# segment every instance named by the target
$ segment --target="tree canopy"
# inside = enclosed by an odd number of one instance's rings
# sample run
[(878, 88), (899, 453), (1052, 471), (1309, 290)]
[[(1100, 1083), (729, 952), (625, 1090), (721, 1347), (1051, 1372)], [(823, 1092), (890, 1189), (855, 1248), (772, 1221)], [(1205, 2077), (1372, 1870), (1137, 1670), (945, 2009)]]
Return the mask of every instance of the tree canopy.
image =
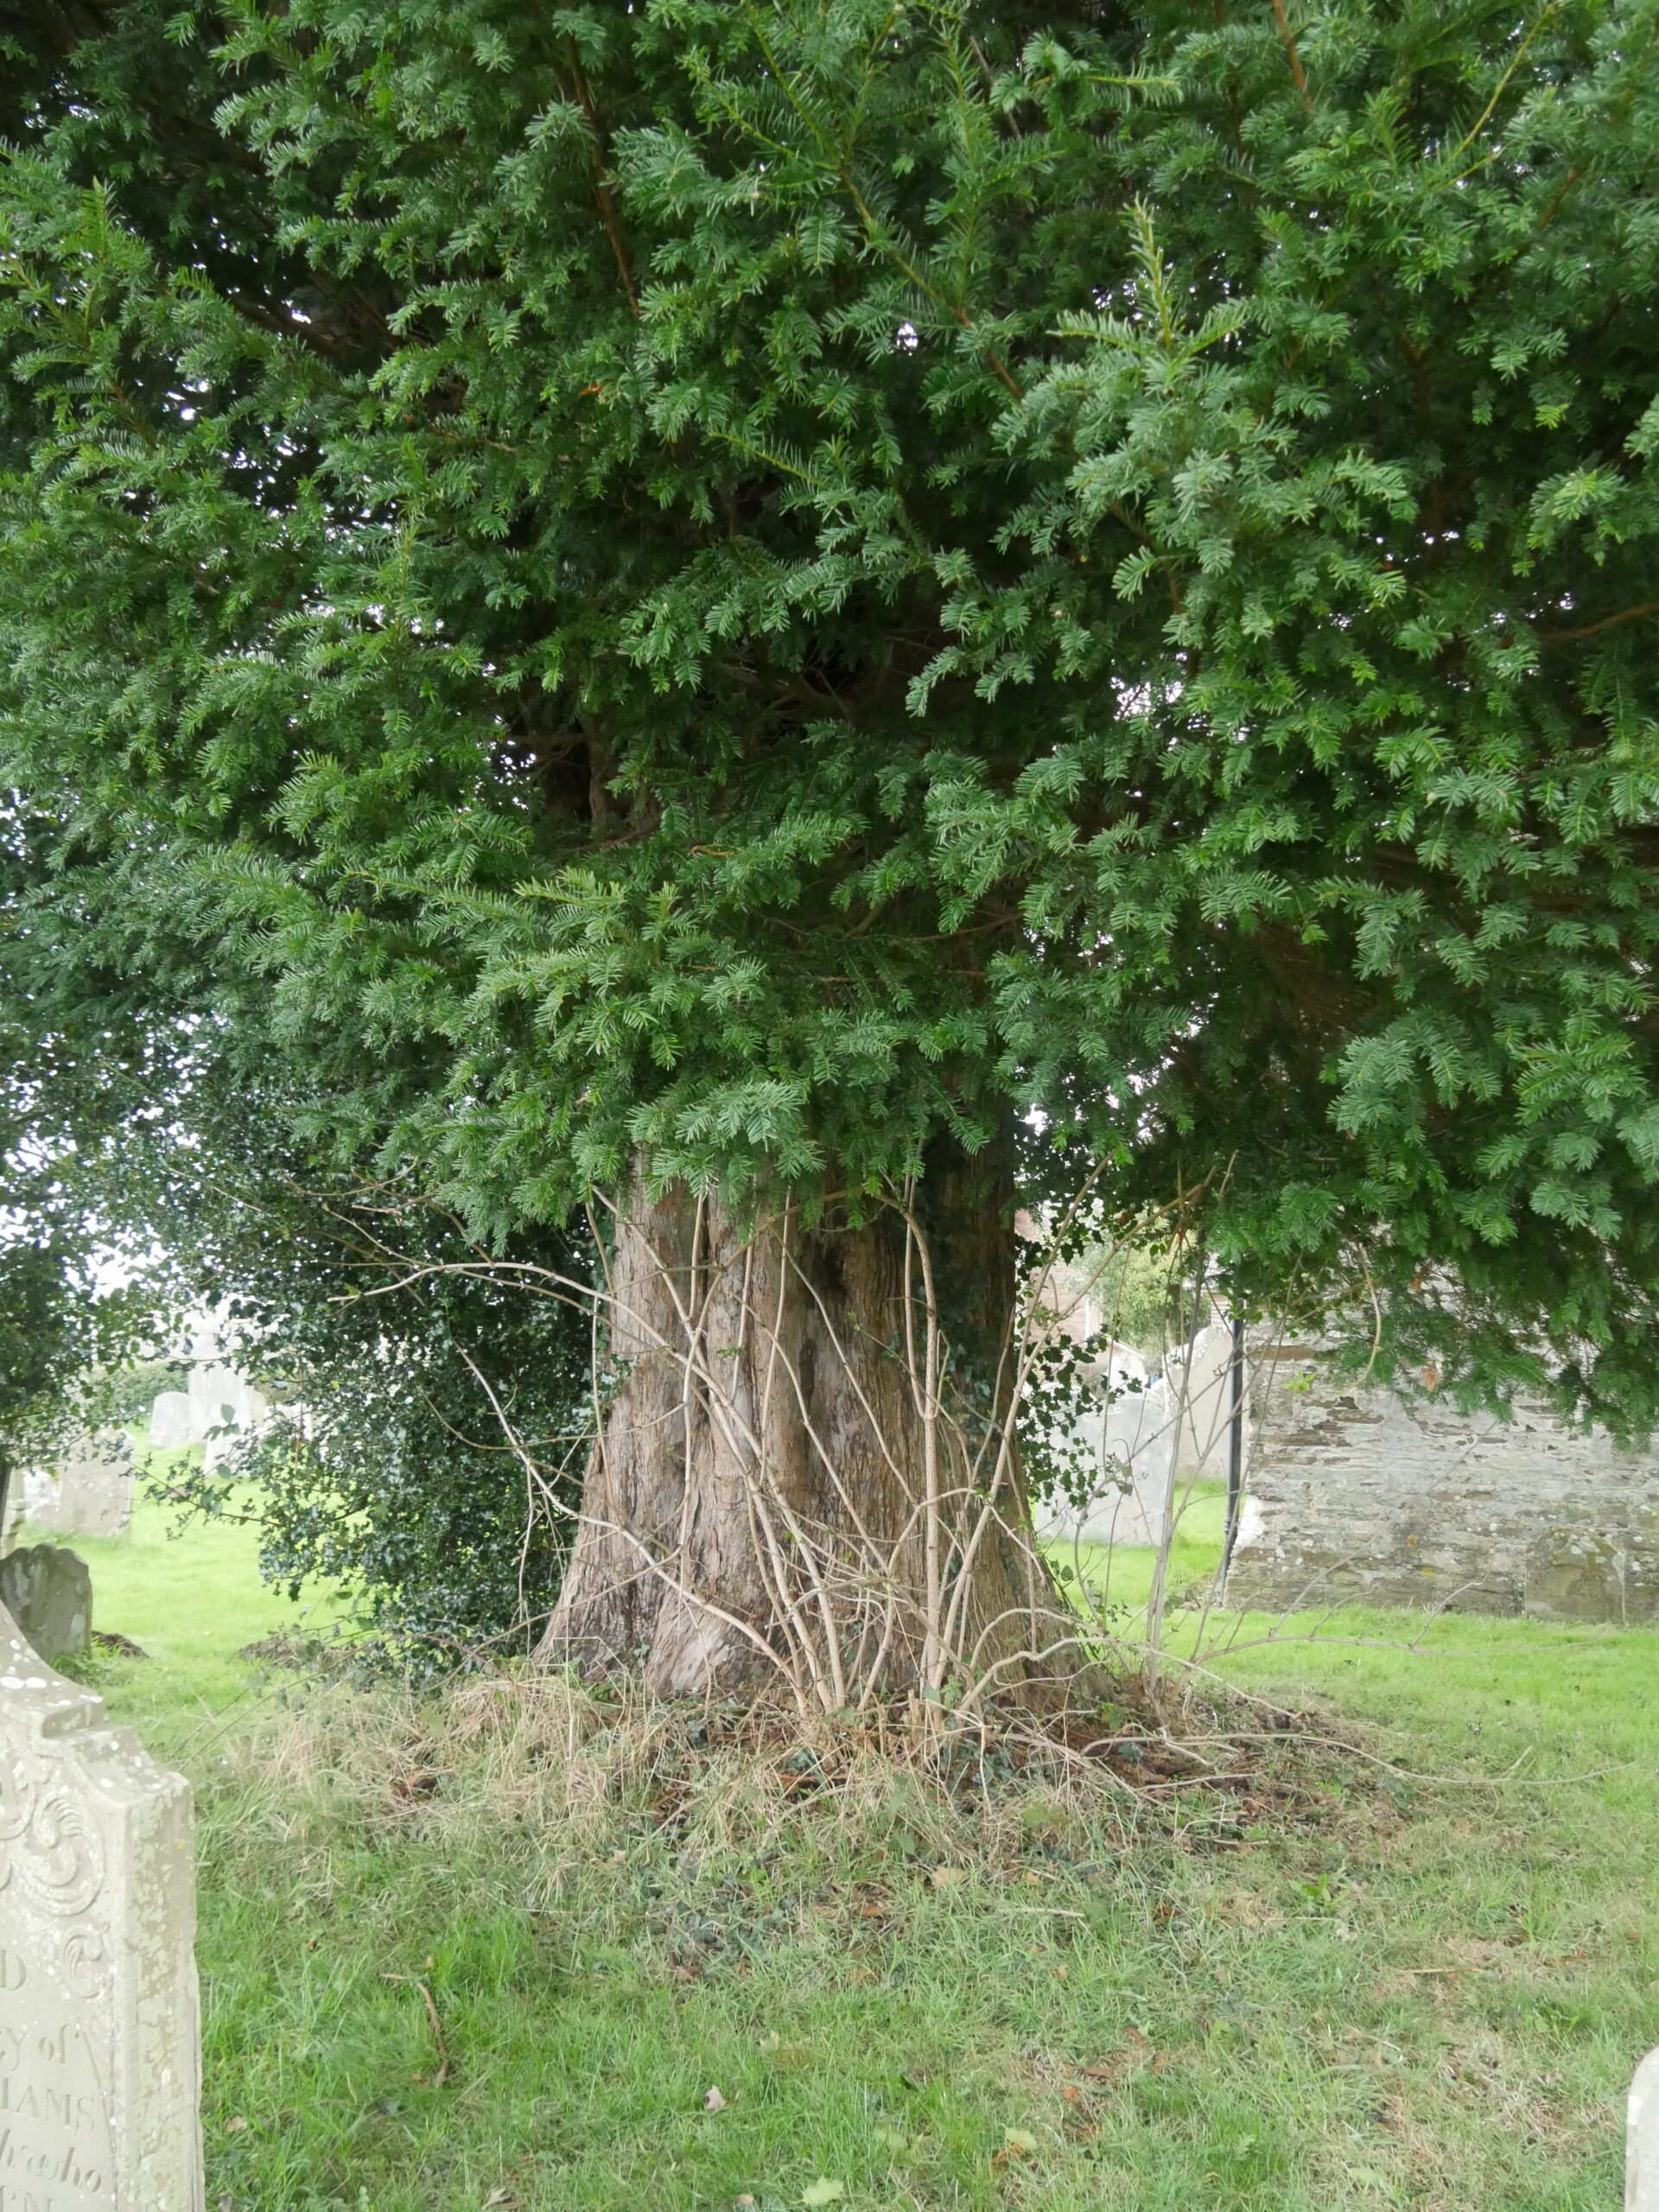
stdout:
[(1654, 989), (1659, 312), (1654, 0), (1552, 0), (1533, 11), (1408, 0), (1097, 4), (1092, 0), (656, 0), (626, 10), (487, 0), (301, 0), (279, 10), (67, 0), (10, 30), (0, 238), (0, 773), (49, 829), (13, 867), (6, 913), (73, 994), (71, 919), (154, 1020), (207, 1024), (295, 1071), (298, 1126), (320, 1159), (398, 1166), (487, 1239), (552, 1221), (628, 1178), (873, 1190), (944, 1130), (972, 1149), (1021, 1116), (1034, 1179), (1103, 1161), (1103, 1197), (1125, 1211), (1197, 1193), (1208, 1249), (1245, 1292), (1358, 1300), (1399, 1355), (1499, 1390), (1528, 1376), (1628, 1428), (1659, 1410)]
[[(146, 1033), (130, 1023), (112, 1025), (81, 975), (67, 995), (54, 990), (55, 961), (34, 962), (5, 926), (10, 918), (0, 904), (0, 1527), (4, 1526), (10, 1479), (28, 1463), (46, 1459), (112, 1412), (111, 1373), (149, 1350), (158, 1319), (156, 1300), (116, 1264), (111, 1245), (111, 1161), (152, 1095), (155, 1065)], [(26, 877), (31, 837), (40, 826), (22, 805), (0, 804), (0, 849), (6, 876)]]

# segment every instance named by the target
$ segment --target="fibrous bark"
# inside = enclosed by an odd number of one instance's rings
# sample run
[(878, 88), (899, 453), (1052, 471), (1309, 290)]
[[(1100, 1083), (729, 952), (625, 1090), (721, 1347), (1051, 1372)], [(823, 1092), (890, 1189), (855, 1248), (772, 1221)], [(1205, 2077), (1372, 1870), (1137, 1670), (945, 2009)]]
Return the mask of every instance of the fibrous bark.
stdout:
[(561, 1599), (541, 1648), (544, 1658), (640, 1667), (647, 1688), (664, 1695), (720, 1689), (780, 1673), (801, 1698), (833, 1710), (906, 1689), (935, 1700), (1035, 1692), (1076, 1665), (1061, 1606), (1026, 1534), (1027, 1511), (1010, 1410), (1016, 1385), (1013, 1180), (1005, 1158), (971, 1161), (957, 1154), (935, 1159), (917, 1191), (855, 1223), (828, 1205), (810, 1223), (795, 1200), (744, 1215), (717, 1198), (636, 1188), (614, 1220), (605, 1294), (612, 1386), (587, 1478), (578, 1532)]

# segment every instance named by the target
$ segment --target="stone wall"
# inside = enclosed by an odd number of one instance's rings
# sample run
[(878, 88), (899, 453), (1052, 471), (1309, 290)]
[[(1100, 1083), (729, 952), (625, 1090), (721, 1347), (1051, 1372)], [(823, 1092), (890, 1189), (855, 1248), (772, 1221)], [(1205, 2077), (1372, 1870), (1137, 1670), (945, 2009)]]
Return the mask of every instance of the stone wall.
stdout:
[(1278, 1344), (1253, 1349), (1249, 1395), (1254, 1417), (1244, 1514), (1229, 1581), (1229, 1604), (1279, 1608), (1352, 1600), (1567, 1619), (1634, 1622), (1659, 1620), (1659, 1459), (1620, 1450), (1603, 1431), (1570, 1432), (1539, 1405), (1518, 1408), (1513, 1421), (1466, 1415), (1430, 1396), (1413, 1399), (1335, 1379), (1318, 1347)]

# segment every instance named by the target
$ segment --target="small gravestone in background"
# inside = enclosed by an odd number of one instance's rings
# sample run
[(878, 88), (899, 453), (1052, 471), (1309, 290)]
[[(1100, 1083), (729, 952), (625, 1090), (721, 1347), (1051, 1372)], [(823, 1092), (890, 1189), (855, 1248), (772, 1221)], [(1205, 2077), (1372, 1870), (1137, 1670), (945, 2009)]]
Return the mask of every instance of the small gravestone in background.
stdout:
[(21, 1478), (25, 1518), (33, 1532), (50, 1530), (61, 1535), (109, 1537), (120, 1534), (131, 1522), (134, 1483), (131, 1449), (124, 1435), (108, 1430), (93, 1433), (82, 1432), (69, 1438), (57, 1458), (26, 1471)]
[(260, 1433), (269, 1424), (271, 1408), (265, 1394), (227, 1361), (229, 1344), (225, 1331), (208, 1321), (195, 1332), (185, 1389), (161, 1392), (151, 1403), (149, 1423), (149, 1443), (151, 1450), (176, 1450), (194, 1446), (203, 1446), (203, 1471), (211, 1473), (222, 1467), (241, 1440)]
[(1625, 2212), (1659, 2212), (1659, 2052), (1650, 2052), (1637, 2069), (1628, 2101)]
[(154, 1450), (176, 1450), (200, 1440), (195, 1431), (195, 1421), (191, 1397), (186, 1390), (173, 1389), (158, 1394), (152, 1402), (149, 1419), (149, 1444)]
[[(73, 1551), (44, 1544), (16, 1549), (0, 1560), (0, 1604), (12, 1617), (38, 1656), (52, 1661), (88, 1650), (92, 1638), (92, 1598), (90, 1570)], [(0, 2212), (8, 2212), (1, 2198)]]
[(199, 2106), (200, 2057), (188, 1787), (148, 1758), (130, 1731), (109, 1726), (101, 1700), (45, 1666), (0, 1607), (0, 2212), (203, 2212)]

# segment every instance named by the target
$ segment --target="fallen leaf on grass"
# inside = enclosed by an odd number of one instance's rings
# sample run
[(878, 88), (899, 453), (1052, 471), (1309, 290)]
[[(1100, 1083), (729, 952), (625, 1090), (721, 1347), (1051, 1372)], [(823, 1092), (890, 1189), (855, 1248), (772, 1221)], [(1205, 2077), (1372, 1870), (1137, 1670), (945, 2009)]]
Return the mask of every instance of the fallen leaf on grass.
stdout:
[(846, 2195), (846, 2185), (842, 2180), (831, 2178), (820, 2178), (808, 2186), (801, 2200), (803, 2206), (810, 2208), (823, 2207), (842, 2201)]
[(1005, 2130), (1003, 2148), (990, 2160), (995, 2171), (1016, 2160), (1033, 2155), (1038, 2148), (1037, 2138), (1025, 2131), (1012, 2128)]
[(957, 1866), (942, 1865), (933, 1867), (930, 1879), (936, 1889), (943, 1889), (964, 1884), (968, 1878), (968, 1870)]
[(1080, 2072), (1086, 2080), (1101, 2082), (1114, 2082), (1131, 2068), (1146, 2063), (1151, 2054), (1151, 2048), (1146, 2037), (1137, 2030), (1132, 2027), (1126, 2031), (1126, 2043), (1109, 2059), (1081, 2068)]
[(245, 2116), (236, 2115), (226, 2121), (224, 2132), (227, 2134), (237, 2134), (247, 2131), (251, 2124)]
[(710, 2085), (702, 2097), (702, 2108), (710, 2113), (721, 2112), (726, 2108), (728, 2101), (717, 2086)]
[(395, 1796), (406, 1802), (418, 1802), (430, 1797), (437, 1792), (442, 1778), (437, 1772), (428, 1770), (418, 1770), (404, 1775), (391, 1777), (391, 1789)]

